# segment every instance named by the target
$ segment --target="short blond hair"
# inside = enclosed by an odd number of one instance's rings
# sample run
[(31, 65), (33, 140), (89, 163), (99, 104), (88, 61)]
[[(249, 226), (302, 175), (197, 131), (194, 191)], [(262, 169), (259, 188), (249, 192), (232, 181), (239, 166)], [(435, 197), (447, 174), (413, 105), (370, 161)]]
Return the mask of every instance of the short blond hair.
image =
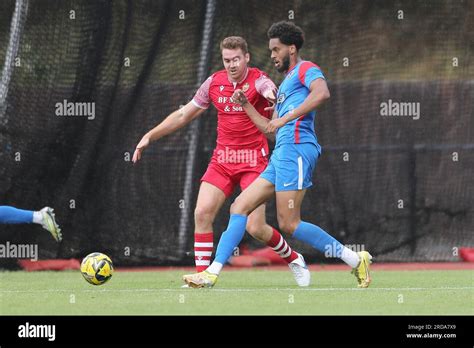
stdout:
[(236, 49), (240, 48), (244, 54), (248, 53), (248, 47), (247, 43), (245, 39), (239, 36), (231, 36), (223, 39), (221, 43), (220, 42), (220, 47), (221, 51), (224, 49)]

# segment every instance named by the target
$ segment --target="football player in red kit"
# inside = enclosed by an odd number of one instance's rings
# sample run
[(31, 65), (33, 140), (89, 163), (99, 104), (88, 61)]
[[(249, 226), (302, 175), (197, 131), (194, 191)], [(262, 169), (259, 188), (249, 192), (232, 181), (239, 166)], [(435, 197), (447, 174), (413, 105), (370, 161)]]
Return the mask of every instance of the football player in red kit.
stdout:
[[(236, 89), (240, 89), (246, 93), (249, 102), (263, 115), (270, 118), (272, 113), (266, 109), (275, 101), (276, 86), (265, 73), (248, 65), (250, 58), (246, 41), (242, 37), (232, 36), (224, 39), (220, 44), (224, 69), (213, 74), (203, 83), (191, 101), (180, 109), (173, 112), (162, 122), (143, 136), (137, 146), (133, 156), (134, 163), (140, 160), (143, 150), (153, 142), (183, 127), (202, 114), (212, 103), (217, 110), (217, 143), (208, 167), (202, 178), (194, 214), (195, 224), (195, 241), (194, 246), (196, 271), (201, 272), (209, 266), (213, 249), (213, 221), (227, 198), (229, 198), (238, 184), (242, 191), (253, 182), (265, 169), (268, 163), (268, 145), (266, 136), (259, 131), (240, 105), (234, 102), (231, 97)], [(310, 274), (302, 255), (292, 250), (277, 230), (266, 223), (265, 214), (265, 205), (263, 204), (249, 215), (246, 229), (253, 237), (271, 247), (287, 262), (299, 286), (308, 286), (310, 282)]]

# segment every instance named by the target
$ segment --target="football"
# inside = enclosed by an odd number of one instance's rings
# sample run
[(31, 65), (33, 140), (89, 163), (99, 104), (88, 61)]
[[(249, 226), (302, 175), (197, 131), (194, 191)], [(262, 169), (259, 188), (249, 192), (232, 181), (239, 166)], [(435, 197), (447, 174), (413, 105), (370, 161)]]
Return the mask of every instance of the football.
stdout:
[(110, 258), (106, 255), (98, 252), (94, 252), (86, 256), (82, 261), (80, 269), (83, 276), (89, 284), (97, 285), (101, 285), (108, 281), (112, 277), (114, 269), (113, 264)]

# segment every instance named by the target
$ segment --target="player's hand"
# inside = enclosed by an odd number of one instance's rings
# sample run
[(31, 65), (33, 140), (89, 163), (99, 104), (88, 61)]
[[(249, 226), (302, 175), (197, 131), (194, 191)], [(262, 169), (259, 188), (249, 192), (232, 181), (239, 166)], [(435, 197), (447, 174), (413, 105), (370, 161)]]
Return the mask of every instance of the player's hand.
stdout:
[(242, 106), (248, 102), (248, 100), (244, 93), (241, 89), (238, 89), (234, 91), (232, 98), (234, 102)]
[(266, 129), (266, 133), (275, 133), (277, 129), (283, 127), (286, 123), (286, 119), (282, 117), (283, 118), (277, 118), (272, 120), (267, 124)]
[(150, 139), (147, 137), (143, 137), (138, 144), (135, 150), (132, 158), (132, 162), (135, 163), (142, 158), (141, 157), (143, 151), (150, 143)]
[(264, 112), (265, 111), (273, 113), (275, 109), (276, 105), (277, 104), (273, 103), (269, 106), (264, 108)]

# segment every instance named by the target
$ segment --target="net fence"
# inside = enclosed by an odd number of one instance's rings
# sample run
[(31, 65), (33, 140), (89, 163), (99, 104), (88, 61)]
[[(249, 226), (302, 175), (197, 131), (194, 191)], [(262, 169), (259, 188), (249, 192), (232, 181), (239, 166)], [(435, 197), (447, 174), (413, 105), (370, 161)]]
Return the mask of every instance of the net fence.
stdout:
[[(445, 261), (458, 259), (452, 249), (473, 244), (473, 214), (474, 110), (473, 67), (474, 3), (467, 1), (358, 1), (216, 1), (212, 17), (212, 32), (205, 25), (209, 7), (206, 1), (29, 1), (24, 25), (12, 68), (0, 131), (0, 204), (35, 210), (47, 205), (54, 207), (66, 238), (59, 246), (34, 226), (1, 226), (0, 241), (39, 243), (40, 258), (76, 258), (97, 250), (110, 254), (117, 264), (193, 264), (193, 211), (200, 180), (216, 142), (216, 112), (212, 108), (201, 117), (199, 127), (182, 129), (150, 146), (139, 165), (130, 164), (134, 147), (143, 134), (192, 97), (203, 62), (205, 75), (222, 68), (218, 42), (228, 35), (241, 35), (248, 40), (252, 65), (266, 71), (277, 84), (283, 80), (270, 63), (266, 31), (273, 22), (290, 18), (307, 32), (302, 57), (318, 64), (326, 75), (332, 99), (317, 113), (316, 128), (323, 151), (314, 176), (314, 186), (305, 196), (302, 218), (321, 226), (345, 244), (362, 244), (381, 261)], [(4, 66), (9, 52), (16, 1), (0, 1), (0, 66)], [(85, 103), (95, 111), (83, 116), (58, 116), (58, 104)], [(228, 222), (229, 200), (215, 221), (216, 241)], [(322, 260), (322, 255), (289, 237), (289, 242), (312, 261)], [(277, 227), (274, 200), (267, 206), (267, 221)], [(207, 58), (201, 52), (205, 36), (211, 35)], [(243, 242), (254, 248), (262, 246), (246, 235)], [(405, 108), (407, 116), (393, 116), (395, 107)], [(180, 223), (185, 220), (184, 239), (180, 241)], [(187, 176), (192, 178), (190, 188), (185, 186)], [(189, 153), (195, 153), (191, 167)]]

